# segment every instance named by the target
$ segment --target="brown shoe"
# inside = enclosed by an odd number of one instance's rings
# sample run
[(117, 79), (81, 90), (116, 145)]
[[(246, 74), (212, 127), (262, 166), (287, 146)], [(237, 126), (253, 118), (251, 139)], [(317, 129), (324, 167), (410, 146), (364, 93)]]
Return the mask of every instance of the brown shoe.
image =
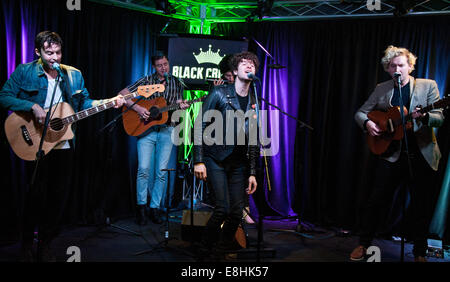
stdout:
[(417, 256), (414, 258), (414, 262), (427, 262), (427, 259), (425, 257), (421, 256)]
[(367, 249), (363, 246), (361, 245), (357, 247), (351, 252), (350, 259), (354, 261), (360, 261), (364, 259), (366, 254)]

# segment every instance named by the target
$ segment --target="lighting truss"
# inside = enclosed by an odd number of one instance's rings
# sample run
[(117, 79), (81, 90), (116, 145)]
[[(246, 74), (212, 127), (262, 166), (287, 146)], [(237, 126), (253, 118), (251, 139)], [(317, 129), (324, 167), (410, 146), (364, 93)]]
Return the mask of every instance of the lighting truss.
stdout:
[[(375, 0), (345, 0), (331, 1), (309, 0), (283, 0), (279, 1), (274, 1), (272, 8), (269, 14), (261, 19), (255, 17), (254, 21), (292, 21), (318, 19), (326, 19), (356, 17), (380, 17), (393, 16), (396, 2), (401, 0), (380, 0), (380, 10), (375, 9), (369, 10), (367, 4), (369, 2), (375, 2)], [(256, 14), (258, 7), (257, 1), (206, 0), (200, 1), (182, 0), (178, 1), (174, 0), (168, 0), (177, 12), (169, 16), (174, 18), (197, 22), (201, 21), (210, 23), (227, 22), (244, 22)], [(414, 5), (408, 15), (435, 15), (450, 14), (450, 0), (419, 0), (414, 2)], [(89, 0), (89, 1), (102, 3), (155, 14), (164, 15), (163, 13), (155, 9), (155, 2), (152, 0)]]

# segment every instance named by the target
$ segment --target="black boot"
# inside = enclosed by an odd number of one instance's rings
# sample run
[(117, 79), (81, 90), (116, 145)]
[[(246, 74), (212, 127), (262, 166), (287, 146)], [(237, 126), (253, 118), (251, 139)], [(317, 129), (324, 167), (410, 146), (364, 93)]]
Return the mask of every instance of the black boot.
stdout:
[(37, 252), (38, 262), (56, 262), (56, 257), (53, 251), (51, 250), (49, 242), (40, 242)]
[(150, 208), (149, 217), (152, 221), (152, 222), (156, 224), (160, 224), (164, 221), (161, 218), (159, 210), (156, 208)]
[(137, 218), (137, 223), (142, 226), (147, 224), (147, 219), (145, 213), (145, 205), (138, 205)]
[(225, 222), (222, 232), (222, 238), (217, 245), (217, 250), (220, 252), (236, 251), (240, 249), (242, 249), (241, 248), (235, 239), (235, 235), (237, 228), (236, 224), (234, 223), (229, 222)]

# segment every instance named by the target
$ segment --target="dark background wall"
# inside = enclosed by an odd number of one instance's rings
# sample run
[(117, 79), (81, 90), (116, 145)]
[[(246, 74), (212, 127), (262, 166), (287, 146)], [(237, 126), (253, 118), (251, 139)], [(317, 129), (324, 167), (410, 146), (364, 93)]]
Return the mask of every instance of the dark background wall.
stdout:
[[(241, 36), (250, 39), (250, 50), (257, 53), (262, 62), (259, 74), (263, 81), (262, 94), (313, 127), (315, 131), (310, 131), (284, 116), (280, 117), (283, 127), (281, 154), (275, 158), (269, 158), (269, 172), (273, 181), (273, 191), (267, 191), (267, 185), (261, 185), (258, 192), (267, 203), (265, 213), (286, 216), (298, 214), (300, 219), (324, 225), (357, 229), (359, 205), (370, 189), (370, 169), (375, 161), (367, 148), (364, 135), (354, 122), (353, 115), (378, 83), (388, 79), (380, 63), (383, 51), (390, 44), (406, 47), (419, 57), (413, 76), (436, 79), (442, 96), (449, 92), (450, 33), (448, 16), (416, 17), (331, 20), (300, 22), (276, 22), (221, 24), (213, 26), (213, 35)], [(34, 36), (40, 31), (48, 29), (58, 32), (64, 39), (63, 62), (82, 70), (90, 95), (96, 99), (111, 97), (140, 76), (151, 72), (149, 57), (153, 52), (166, 46), (166, 38), (159, 37), (158, 33), (167, 22), (167, 18), (83, 1), (82, 11), (67, 11), (64, 1), (19, 1), (5, 0), (1, 4), (0, 25), (2, 42), (6, 42), (6, 29), (15, 30), (7, 39), (14, 38), (16, 51), (15, 65), (21, 63), (23, 17), (26, 17), (28, 51), (32, 53)], [(73, 194), (67, 210), (67, 223), (97, 223), (105, 213), (114, 217), (134, 214), (136, 161), (135, 140), (126, 136), (120, 123), (111, 133), (98, 133), (101, 128), (118, 114), (120, 110), (110, 110), (80, 122), (78, 126), (76, 170), (77, 181), (73, 184)], [(1, 159), (6, 164), (1, 177), (0, 218), (9, 229), (1, 235), (12, 239), (18, 234), (21, 209), (27, 179), (24, 175), (22, 162), (12, 152), (1, 130)], [(448, 112), (444, 126), (438, 130), (438, 139), (443, 155), (439, 170), (439, 178), (430, 185), (430, 192), (437, 200), (448, 164), (450, 136)], [(273, 70), (266, 67), (271, 62), (250, 37), (260, 42), (287, 69)], [(2, 85), (7, 78), (6, 43), (0, 45), (0, 81)], [(173, 20), (168, 29), (169, 33), (187, 33), (189, 23)], [(396, 223), (396, 203), (386, 221), (388, 225)], [(7, 113), (1, 112), (2, 124)]]

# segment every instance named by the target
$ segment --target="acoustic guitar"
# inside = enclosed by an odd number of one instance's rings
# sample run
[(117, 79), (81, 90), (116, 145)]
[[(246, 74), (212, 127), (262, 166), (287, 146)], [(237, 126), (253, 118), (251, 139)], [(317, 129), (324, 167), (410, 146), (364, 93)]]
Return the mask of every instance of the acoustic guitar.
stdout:
[[(124, 128), (127, 134), (131, 136), (139, 136), (143, 135), (152, 127), (156, 125), (160, 125), (166, 123), (168, 119), (168, 111), (180, 109), (180, 105), (177, 103), (167, 106), (167, 103), (164, 97), (160, 96), (150, 100), (139, 100), (136, 104), (145, 108), (150, 112), (149, 118), (145, 120), (146, 119), (141, 118), (137, 112), (133, 110), (128, 110), (128, 107), (124, 105), (123, 108), (123, 117), (122, 117)], [(196, 99), (185, 102), (189, 105), (194, 103), (202, 101), (206, 96)], [(135, 103), (138, 99), (132, 99)]]
[[(29, 161), (35, 160), (38, 150), (43, 131), (44, 126), (36, 121), (34, 115), (30, 112), (13, 112), (6, 120), (4, 125), (6, 136), (10, 145), (14, 152), (19, 158)], [(118, 103), (115, 99), (97, 106), (75, 113), (70, 104), (63, 102), (57, 104), (52, 107), (52, 113), (50, 118), (48, 130), (44, 139), (42, 148), (44, 155), (51, 151), (57, 144), (63, 141), (71, 140), (74, 136), (71, 126), (75, 122), (113, 107)], [(124, 100), (139, 96), (150, 97), (153, 93), (164, 91), (164, 85), (161, 84), (157, 85), (146, 85), (138, 87), (137, 91), (124, 96)], [(48, 108), (44, 110), (48, 113)]]
[[(368, 118), (377, 124), (383, 132), (380, 136), (372, 136), (367, 133), (367, 140), (368, 146), (372, 153), (378, 155), (382, 154), (386, 151), (393, 140), (401, 140), (404, 134), (402, 127), (402, 123), (400, 111), (400, 107), (391, 107), (385, 112), (376, 110), (368, 113)], [(439, 108), (443, 108), (450, 104), (450, 97), (446, 97), (434, 103), (419, 110), (423, 114), (428, 112), (431, 110)], [(406, 124), (406, 129), (409, 130), (412, 128), (412, 115), (408, 113), (407, 109), (404, 107), (403, 111)]]

